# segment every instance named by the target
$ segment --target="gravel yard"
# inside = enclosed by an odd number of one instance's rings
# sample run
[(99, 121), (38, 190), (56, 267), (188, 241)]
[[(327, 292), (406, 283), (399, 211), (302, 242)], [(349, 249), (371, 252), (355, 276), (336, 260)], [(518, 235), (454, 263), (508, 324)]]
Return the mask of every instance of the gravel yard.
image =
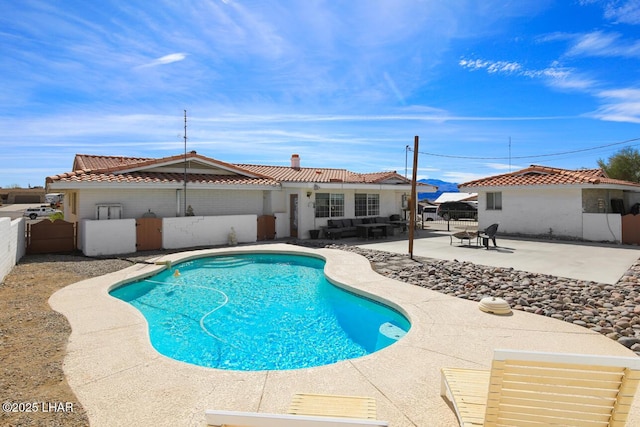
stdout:
[[(59, 255), (25, 256), (0, 285), (0, 357), (3, 373), (0, 379), (0, 391), (4, 409), (0, 416), (0, 425), (23, 426), (87, 426), (88, 421), (84, 410), (67, 383), (62, 367), (66, 346), (71, 330), (65, 317), (53, 311), (48, 304), (48, 298), (56, 291), (72, 283), (120, 270), (131, 265), (131, 261), (141, 261), (161, 254), (155, 251), (126, 259), (92, 259), (81, 256)], [(640, 263), (635, 263), (615, 286), (522, 272), (511, 269), (478, 266), (468, 263), (420, 258), (415, 263), (406, 256), (329, 243), (326, 247), (356, 252), (368, 258), (379, 273), (392, 278), (462, 298), (478, 300), (487, 295), (500, 296), (509, 301), (514, 308), (567, 321), (599, 332), (640, 353)], [(325, 246), (322, 242), (300, 242), (306, 246)]]
[(31, 255), (24, 257), (0, 285), (0, 359), (2, 363), (2, 374), (0, 378), (0, 391), (3, 410), (0, 414), (0, 425), (21, 426), (63, 426), (68, 427), (85, 426), (89, 424), (84, 410), (67, 383), (62, 368), (66, 345), (71, 331), (66, 318), (49, 307), (48, 299), (55, 291), (73, 283), (128, 267), (132, 263), (121, 260), (95, 260), (79, 256), (59, 255)]

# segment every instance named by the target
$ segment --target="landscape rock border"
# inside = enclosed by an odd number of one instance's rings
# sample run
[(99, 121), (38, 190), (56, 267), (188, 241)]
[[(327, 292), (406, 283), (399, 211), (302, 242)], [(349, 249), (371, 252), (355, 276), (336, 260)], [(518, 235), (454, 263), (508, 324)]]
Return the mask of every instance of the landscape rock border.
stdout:
[[(640, 260), (636, 261), (615, 285), (594, 282), (521, 271), (511, 268), (485, 266), (463, 261), (451, 261), (422, 257), (414, 257), (352, 246), (317, 242), (314, 246), (344, 250), (357, 253), (367, 258), (378, 273), (387, 277), (449, 295), (478, 302), (484, 297), (492, 296), (504, 299), (513, 309), (545, 316), (582, 326), (604, 335), (631, 349), (640, 356)], [(302, 245), (309, 246), (310, 242), (300, 241)]]

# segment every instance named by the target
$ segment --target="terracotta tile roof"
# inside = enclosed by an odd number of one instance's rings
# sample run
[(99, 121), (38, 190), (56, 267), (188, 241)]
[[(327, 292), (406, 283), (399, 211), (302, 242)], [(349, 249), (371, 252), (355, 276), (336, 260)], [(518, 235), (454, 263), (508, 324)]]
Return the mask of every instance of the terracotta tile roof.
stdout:
[[(183, 182), (184, 175), (180, 173), (138, 172), (114, 173), (94, 173), (82, 171), (77, 171), (57, 175), (47, 178), (47, 182), (118, 183), (172, 183)], [(237, 175), (229, 175), (195, 174), (187, 174), (187, 182), (199, 184), (231, 185), (244, 185), (277, 186), (278, 182), (268, 178), (254, 178)]]
[[(339, 182), (350, 183), (379, 183), (389, 179), (407, 183), (411, 182), (395, 172), (356, 173), (343, 169), (321, 168), (294, 168), (287, 166), (252, 165), (244, 164), (229, 164), (191, 152), (187, 154), (187, 160), (197, 160), (202, 163), (221, 168), (234, 175), (220, 175), (200, 173), (196, 174), (188, 174), (188, 182), (243, 185), (277, 185), (281, 182), (300, 182), (323, 183)], [(73, 171), (48, 177), (46, 183), (59, 182), (119, 182), (144, 183), (183, 182), (183, 174), (145, 171), (154, 167), (181, 163), (186, 158), (184, 154), (161, 158), (151, 158), (78, 154), (74, 160)]]
[[(302, 167), (297, 169), (287, 166), (250, 165), (248, 164), (236, 164), (237, 167), (267, 176), (282, 182), (302, 182), (325, 183), (335, 182), (356, 183), (377, 183), (393, 177), (406, 181), (403, 177), (394, 172), (358, 173), (352, 172), (345, 169), (319, 168), (306, 168)], [(411, 182), (406, 180), (407, 183)]]
[[(119, 156), (105, 156), (77, 155), (74, 161), (74, 166), (85, 166), (80, 168), (74, 168), (74, 171), (78, 170), (82, 170), (95, 173), (102, 172), (114, 172), (141, 169), (173, 163), (183, 162), (185, 158), (185, 154), (181, 154), (172, 156), (160, 158), (135, 158)], [(224, 169), (235, 171), (249, 175), (253, 175), (268, 178), (258, 173), (253, 173), (247, 170), (243, 170), (237, 166), (200, 155), (193, 151), (186, 154), (187, 161), (197, 160), (220, 167)]]
[(77, 154), (74, 159), (74, 163), (72, 169), (73, 171), (82, 170), (95, 170), (110, 169), (120, 167), (127, 165), (131, 165), (152, 160), (151, 158), (138, 158), (119, 156), (105, 156), (95, 155)]
[(546, 185), (568, 185), (591, 184), (595, 185), (602, 184), (640, 186), (640, 184), (619, 180), (609, 178), (603, 170), (599, 169), (589, 169), (571, 170), (535, 165), (531, 165), (530, 167), (511, 173), (493, 176), (459, 184), (459, 188), (486, 187), (523, 186)]
[(251, 165), (247, 164), (238, 164), (237, 166), (243, 169), (266, 176), (268, 176), (278, 181), (291, 182), (347, 182), (349, 172), (344, 169), (310, 168), (302, 168), (296, 169), (286, 166)]

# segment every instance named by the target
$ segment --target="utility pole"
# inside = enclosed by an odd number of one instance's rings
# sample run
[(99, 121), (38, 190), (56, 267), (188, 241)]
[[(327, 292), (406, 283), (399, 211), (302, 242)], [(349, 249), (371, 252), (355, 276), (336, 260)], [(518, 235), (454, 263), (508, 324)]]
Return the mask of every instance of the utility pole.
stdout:
[(184, 113), (184, 178), (183, 176), (184, 184), (184, 189), (183, 216), (186, 216), (187, 210), (187, 111), (185, 108)]
[(414, 141), (413, 171), (411, 185), (410, 208), (409, 233), (409, 250), (410, 258), (413, 259), (413, 246), (414, 234), (416, 219), (417, 193), (416, 189), (418, 158), (418, 154), (419, 136), (415, 136)]

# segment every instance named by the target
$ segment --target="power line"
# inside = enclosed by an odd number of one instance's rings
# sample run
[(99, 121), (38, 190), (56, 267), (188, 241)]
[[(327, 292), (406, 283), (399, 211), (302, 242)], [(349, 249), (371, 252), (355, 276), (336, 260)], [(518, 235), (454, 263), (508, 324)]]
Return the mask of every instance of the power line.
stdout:
[[(464, 156), (442, 154), (423, 152), (418, 152), (421, 154), (438, 157), (473, 160), (500, 160), (523, 159), (531, 159), (548, 157), (552, 157), (583, 152), (596, 150), (613, 146), (627, 144), (633, 142), (640, 141), (640, 138), (633, 138), (625, 141), (612, 143), (594, 147), (582, 149), (546, 154), (523, 156), (493, 157), (486, 157)], [(409, 151), (413, 151), (408, 145), (405, 149)]]

